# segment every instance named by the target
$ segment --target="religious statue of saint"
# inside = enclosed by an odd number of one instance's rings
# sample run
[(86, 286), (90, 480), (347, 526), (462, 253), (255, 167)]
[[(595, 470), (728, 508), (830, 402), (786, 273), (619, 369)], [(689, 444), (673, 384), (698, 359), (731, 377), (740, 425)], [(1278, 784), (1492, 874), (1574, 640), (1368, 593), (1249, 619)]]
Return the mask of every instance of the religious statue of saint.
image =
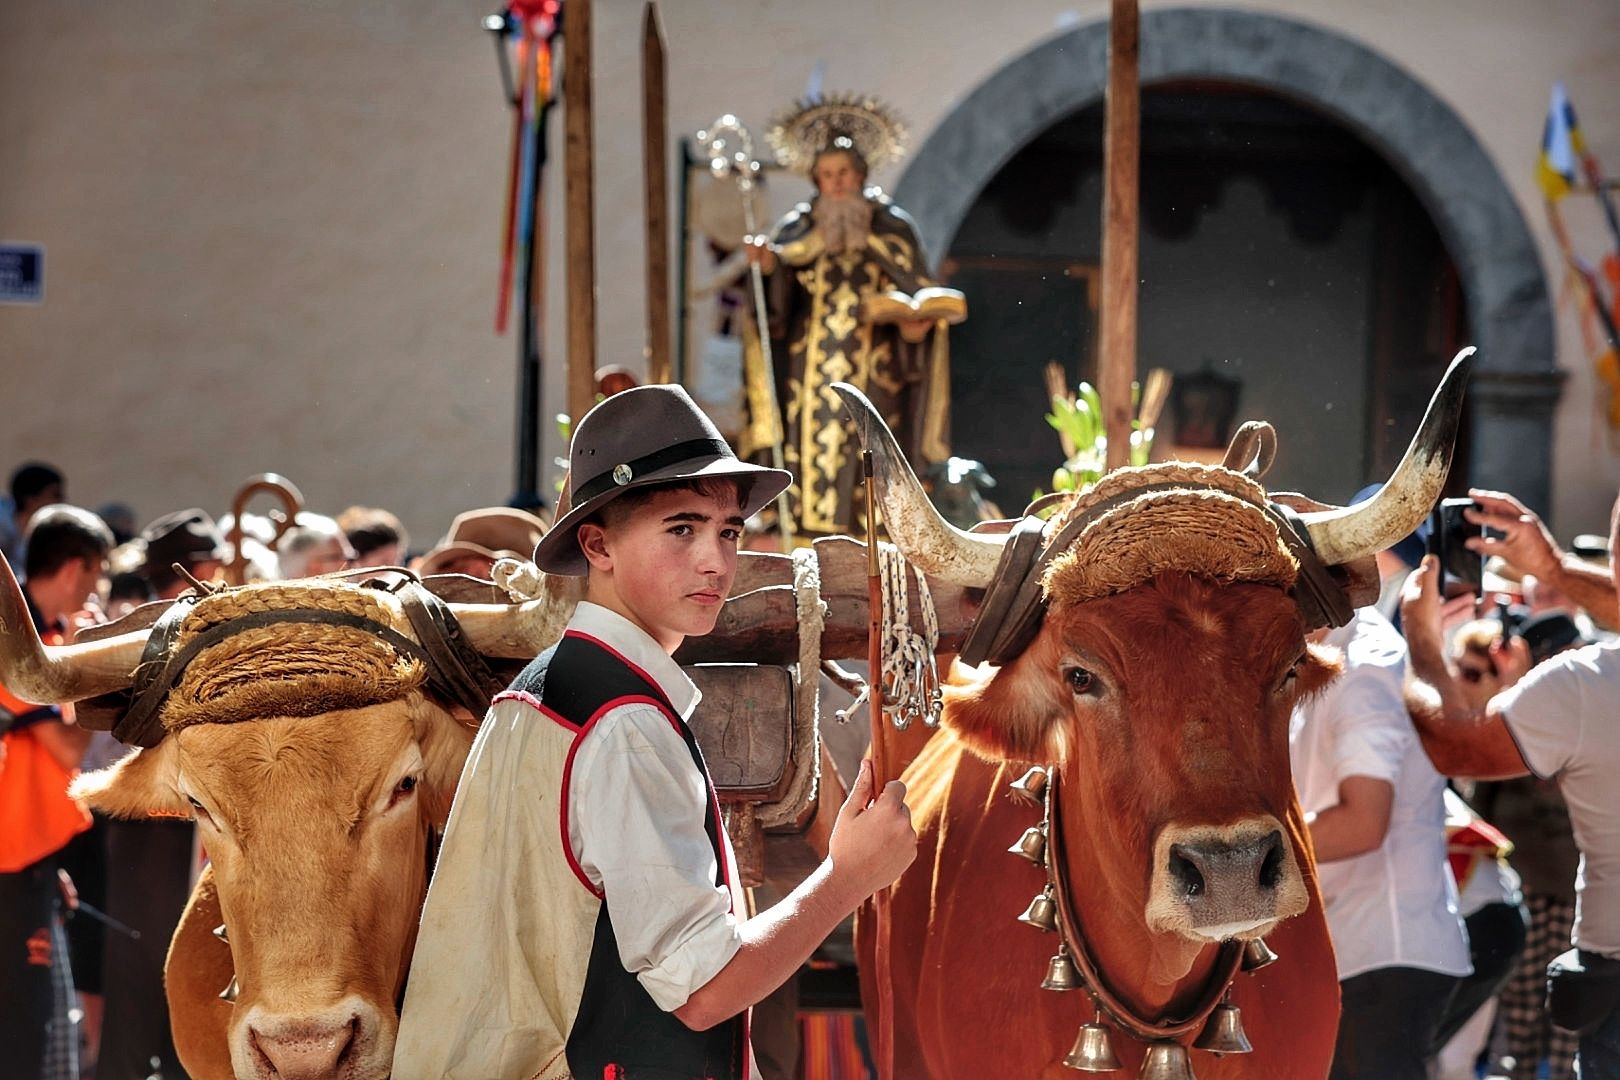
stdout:
[(798, 205), (776, 224), (768, 240), (755, 237), (749, 254), (768, 275), (766, 292), (776, 409), (758, 347), (744, 352), (748, 419), (738, 447), (742, 455), (763, 458), (780, 439), (783, 462), (796, 478), (790, 501), (792, 533), (801, 541), (832, 534), (862, 534), (865, 527), (860, 491), (860, 444), (830, 384), (843, 380), (861, 389), (885, 418), (918, 473), (949, 456), (949, 360), (947, 326), (966, 317), (961, 293), (941, 288), (929, 277), (914, 222), (878, 188), (867, 186), (868, 172), (899, 157), (904, 131), (884, 107), (868, 98), (836, 97), (803, 104), (774, 122), (768, 137), (780, 163), (811, 178), (816, 190), (810, 202)]

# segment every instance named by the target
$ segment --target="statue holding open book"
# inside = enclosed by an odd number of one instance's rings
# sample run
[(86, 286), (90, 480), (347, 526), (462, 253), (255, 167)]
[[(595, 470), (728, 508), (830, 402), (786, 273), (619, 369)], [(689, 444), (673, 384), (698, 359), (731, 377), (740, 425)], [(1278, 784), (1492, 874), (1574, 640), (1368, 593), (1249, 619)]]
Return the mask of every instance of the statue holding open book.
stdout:
[(782, 164), (811, 178), (816, 194), (778, 222), (768, 240), (756, 238), (750, 254), (768, 275), (766, 293), (777, 409), (757, 349), (744, 358), (749, 420), (738, 450), (762, 458), (780, 438), (784, 462), (796, 478), (791, 505), (794, 534), (802, 539), (837, 533), (862, 534), (859, 443), (830, 384), (843, 380), (859, 386), (880, 410), (917, 470), (949, 457), (949, 361), (947, 327), (967, 316), (962, 293), (939, 286), (929, 277), (913, 221), (876, 187), (867, 187), (868, 171), (899, 157), (903, 131), (886, 109), (867, 98), (829, 97), (805, 104), (774, 122), (768, 136)]

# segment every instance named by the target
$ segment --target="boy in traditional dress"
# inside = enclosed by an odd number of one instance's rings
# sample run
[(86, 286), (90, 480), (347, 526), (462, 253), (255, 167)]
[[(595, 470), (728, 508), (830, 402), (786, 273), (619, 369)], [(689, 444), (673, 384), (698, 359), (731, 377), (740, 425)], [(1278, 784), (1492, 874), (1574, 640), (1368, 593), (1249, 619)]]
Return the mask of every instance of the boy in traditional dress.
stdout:
[(735, 860), (701, 753), (687, 725), (700, 694), (671, 657), (686, 636), (709, 633), (731, 588), (744, 521), (788, 485), (788, 474), (739, 461), (682, 388), (659, 385), (627, 390), (601, 403), (580, 422), (570, 449), (571, 508), (538, 545), (534, 561), (547, 573), (588, 576), (587, 590), (561, 642), (538, 657), (492, 705), (467, 760), (424, 911), (395, 1053), (395, 1078), (581, 1078), (619, 1080), (743, 1079), (755, 1074), (748, 1042), (747, 1010), (787, 979), (842, 919), (909, 866), (916, 848), (902, 785), (892, 781), (875, 800), (869, 762), (864, 764), (831, 836), (829, 858), (783, 901), (746, 922)]

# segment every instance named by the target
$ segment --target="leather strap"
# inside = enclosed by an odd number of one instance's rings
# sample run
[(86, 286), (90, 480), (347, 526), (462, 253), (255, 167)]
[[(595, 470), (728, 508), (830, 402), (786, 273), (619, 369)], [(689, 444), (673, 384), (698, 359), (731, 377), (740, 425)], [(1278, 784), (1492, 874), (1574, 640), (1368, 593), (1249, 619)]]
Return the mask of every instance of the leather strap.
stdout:
[(1299, 563), (1300, 571), (1293, 589), (1293, 596), (1303, 618), (1306, 633), (1321, 627), (1338, 627), (1347, 624), (1354, 615), (1354, 609), (1346, 587), (1318, 557), (1309, 537), (1308, 529), (1296, 511), (1280, 503), (1269, 501), (1263, 509), (1278, 525), (1281, 538)]
[[(1019, 656), (1038, 632), (1047, 610), (1041, 584), (1047, 565), (1067, 550), (1085, 528), (1114, 508), (1151, 492), (1183, 490), (1205, 490), (1232, 493), (1214, 485), (1177, 481), (1134, 488), (1098, 502), (1070, 520), (1050, 540), (1032, 549), (1027, 535), (1039, 537), (1046, 524), (1035, 517), (1025, 517), (1015, 527), (960, 655), (965, 663), (1005, 664)], [(1284, 543), (1301, 568), (1292, 591), (1308, 631), (1323, 626), (1343, 626), (1354, 614), (1346, 589), (1316, 555), (1300, 516), (1284, 505), (1270, 502), (1256, 507), (1275, 524)]]
[[(960, 650), (960, 658), (965, 664), (976, 665), (985, 660), (1019, 654), (1039, 627), (1039, 620), (1028, 626), (1008, 620), (1012, 605), (1022, 583), (1029, 579), (1033, 565), (1041, 550), (1045, 521), (1037, 517), (1027, 515), (1013, 526), (984, 599)], [(1017, 642), (1007, 641), (1003, 632), (1007, 627), (1027, 632), (1025, 639)]]
[[(116, 720), (111, 729), (114, 737), (127, 745), (149, 747), (159, 742), (165, 733), (157, 719), (157, 712), (163, 698), (178, 676), (178, 671), (166, 679), (169, 665), (166, 658), (185, 618), (198, 596), (192, 595), (178, 598), (161, 614), (150, 630), (140, 662), (136, 667), (130, 692), (131, 702), (129, 708)], [(161, 682), (165, 684), (162, 691), (154, 694), (152, 689)]]
[[(158, 717), (163, 702), (191, 661), (202, 651), (243, 631), (270, 625), (304, 623), (343, 626), (361, 630), (384, 641), (398, 653), (421, 661), (428, 670), (428, 687), (443, 701), (464, 707), (476, 718), (481, 718), (494, 694), (504, 685), (464, 635), (450, 607), (407, 570), (362, 571), (374, 577), (367, 585), (397, 595), (420, 644), (389, 627), (363, 617), (317, 609), (288, 609), (258, 612), (222, 623), (197, 636), (176, 654), (172, 647), (197, 595), (184, 597), (171, 604), (154, 623), (129, 691), (101, 697), (81, 704), (93, 730), (109, 730), (126, 745), (155, 746), (167, 733)], [(333, 576), (357, 577), (361, 570)]]
[(429, 658), (433, 682), (448, 701), (462, 705), (477, 719), (481, 719), (492, 698), (504, 685), (466, 638), (449, 606), (418, 582), (411, 581), (397, 591), (411, 625)]
[(179, 651), (165, 656), (154, 648), (162, 628), (165, 651), (187, 609), (178, 604), (165, 613), (149, 639), (137, 676), (133, 705), (113, 729), (114, 736), (126, 744), (144, 747), (155, 746), (166, 733), (158, 716), (161, 705), (190, 662), (204, 650), (245, 631), (273, 625), (301, 623), (331, 625), (360, 629), (388, 643), (396, 652), (422, 661), (432, 673), (432, 659), (420, 646), (391, 628), (361, 616), (319, 609), (287, 609), (256, 612), (216, 625), (195, 636)]
[(1073, 906), (1059, 800), (1060, 770), (1049, 766), (1046, 793), (1048, 843), (1047, 860), (1057, 908), (1060, 935), (1094, 1001), (1122, 1029), (1141, 1041), (1176, 1039), (1201, 1031), (1216, 1006), (1220, 1003), (1240, 968), (1244, 945), (1238, 941), (1222, 941), (1213, 966), (1198, 998), (1185, 1015), (1152, 1022), (1138, 1015), (1110, 986), (1090, 953), (1084, 932)]

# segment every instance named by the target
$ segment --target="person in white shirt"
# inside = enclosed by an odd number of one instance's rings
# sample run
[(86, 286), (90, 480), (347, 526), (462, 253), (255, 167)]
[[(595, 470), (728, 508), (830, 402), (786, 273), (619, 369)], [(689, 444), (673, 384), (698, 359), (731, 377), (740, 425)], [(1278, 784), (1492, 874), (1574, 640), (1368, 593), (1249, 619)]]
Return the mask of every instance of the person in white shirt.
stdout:
[(1296, 706), (1289, 738), (1294, 779), (1311, 833), (1326, 916), (1337, 960), (1343, 1004), (1331, 1080), (1424, 1080), (1451, 992), (1472, 971), (1454, 883), (1446, 865), (1443, 794), (1444, 781), (1424, 755), (1401, 700), (1407, 648), (1397, 632), (1375, 609), (1363, 608), (1343, 627), (1317, 632), (1312, 639), (1343, 653), (1344, 672), (1322, 692)]
[[(1502, 780), (1529, 774), (1556, 781), (1566, 802), (1580, 856), (1576, 882), (1577, 908), (1572, 937), (1579, 961), (1591, 977), (1576, 1000), (1586, 1000), (1575, 1070), (1582, 1077), (1620, 1077), (1620, 948), (1620, 642), (1593, 644), (1550, 657), (1482, 706), (1470, 700), (1446, 660), (1441, 641), (1438, 563), (1430, 556), (1408, 581), (1401, 605), (1411, 647), (1413, 681), (1408, 688), (1407, 703), (1427, 754), (1447, 775)], [(1478, 510), (1468, 512), (1469, 520), (1495, 530), (1501, 535), (1470, 540), (1469, 547), (1486, 555), (1500, 555), (1519, 570), (1553, 582), (1599, 620), (1614, 626), (1620, 619), (1620, 559), (1620, 500), (1611, 515), (1610, 569), (1581, 566), (1560, 550), (1538, 517), (1517, 500), (1498, 492), (1472, 491)], [(1523, 638), (1500, 641), (1491, 654), (1498, 667), (1515, 673), (1529, 668), (1529, 649)]]
[(783, 901), (747, 921), (733, 853), (700, 750), (687, 725), (701, 695), (671, 656), (687, 636), (709, 633), (732, 586), (744, 520), (783, 490), (788, 474), (740, 462), (682, 388), (661, 385), (628, 390), (605, 400), (582, 419), (570, 447), (571, 507), (538, 544), (534, 562), (548, 574), (587, 575), (586, 593), (558, 644), (540, 655), (491, 706), (466, 761), (425, 905), (396, 1044), (393, 1077), (465, 1080), (745, 1080), (757, 1074), (748, 1043), (748, 1010), (792, 975), (833, 928), (871, 894), (895, 880), (915, 856), (916, 839), (898, 780), (877, 793), (865, 764), (831, 832), (829, 858)]

